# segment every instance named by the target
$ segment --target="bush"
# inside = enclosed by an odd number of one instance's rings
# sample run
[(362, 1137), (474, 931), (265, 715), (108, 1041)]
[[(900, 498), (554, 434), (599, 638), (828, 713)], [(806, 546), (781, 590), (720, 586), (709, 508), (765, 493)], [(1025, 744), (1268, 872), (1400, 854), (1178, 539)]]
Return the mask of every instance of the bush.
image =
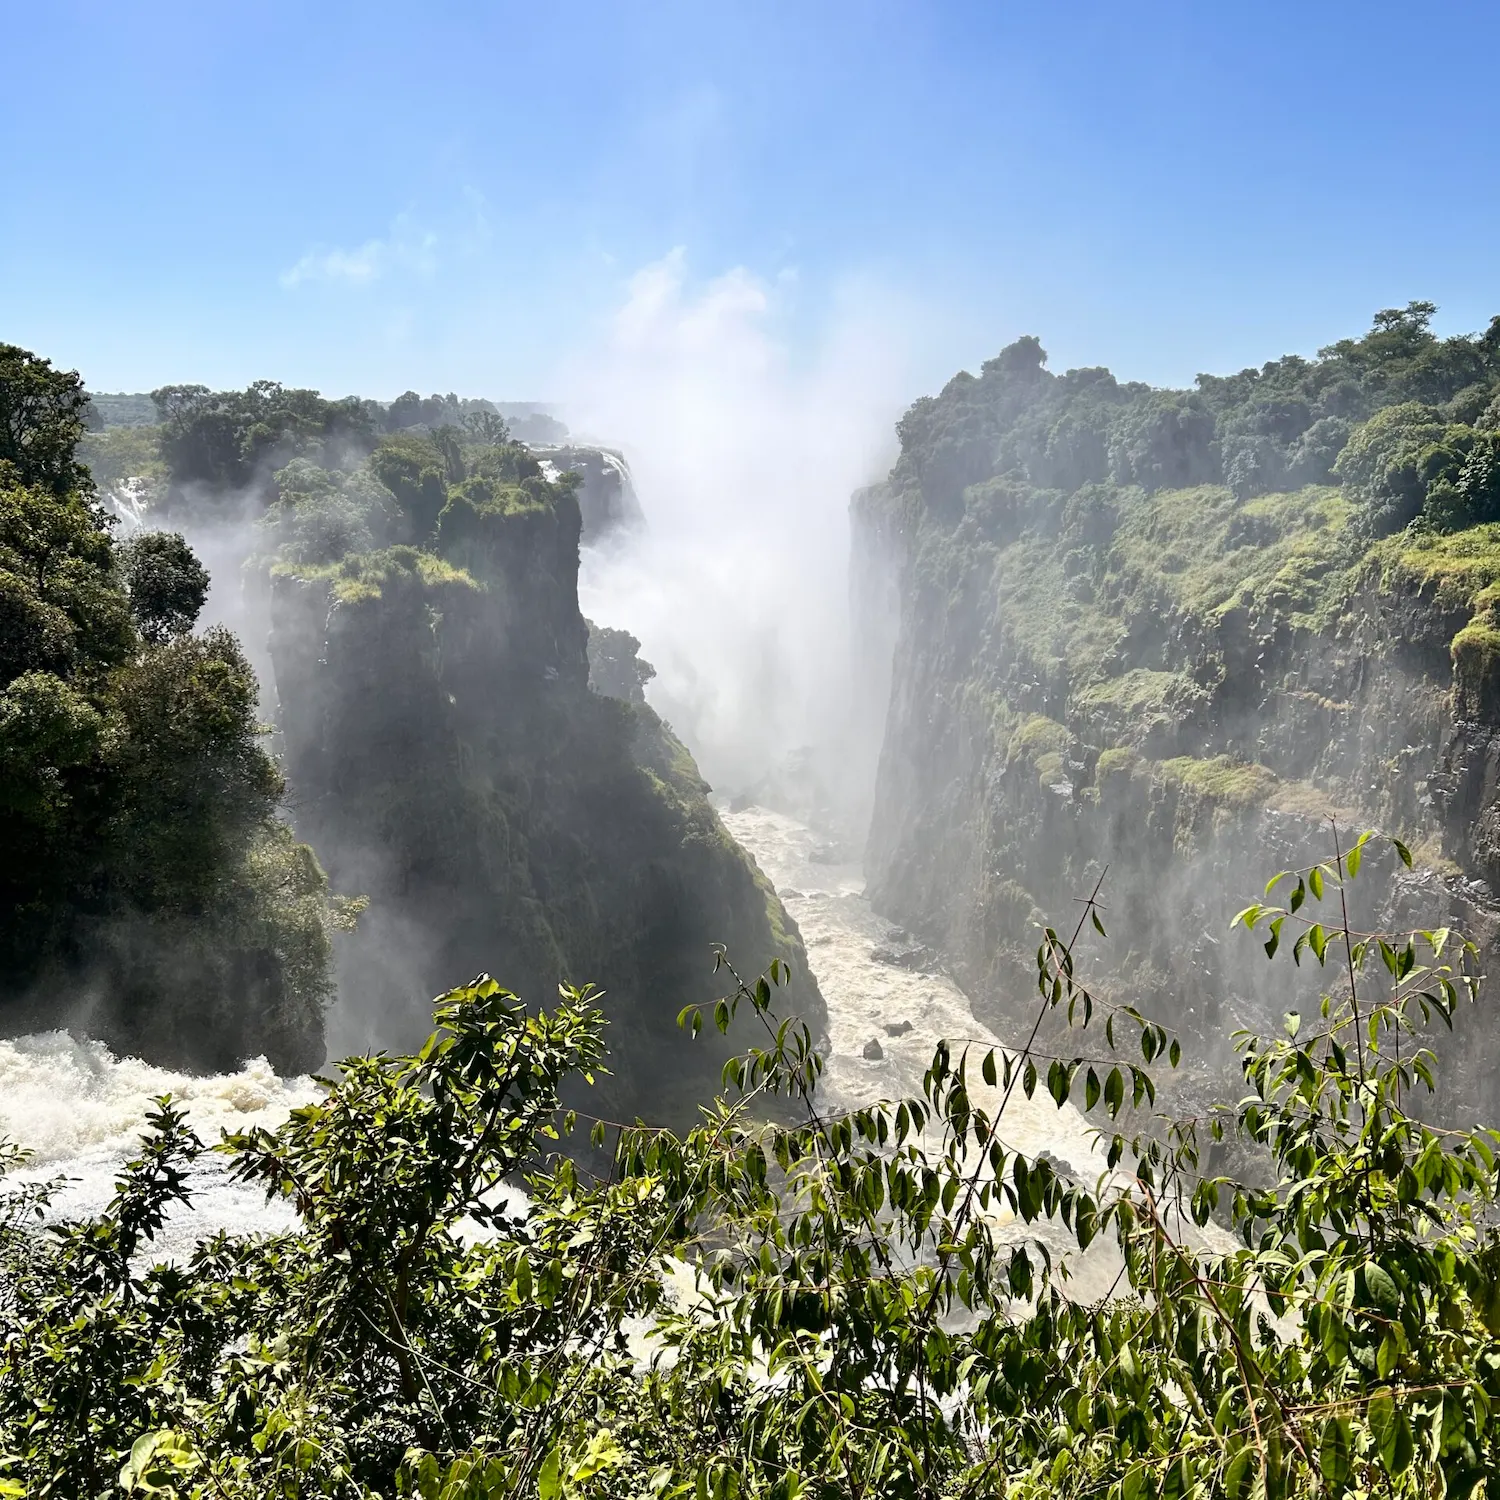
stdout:
[[(148, 1493), (221, 1500), (278, 1495), (357, 1497), (867, 1496), (879, 1500), (972, 1500), (999, 1493), (1029, 1497), (1480, 1495), (1500, 1460), (1500, 1247), (1493, 1228), (1497, 1132), (1431, 1129), (1406, 1108), (1415, 1087), (1433, 1087), (1433, 1056), (1417, 1035), (1475, 993), (1474, 948), (1446, 931), (1365, 935), (1317, 918), (1376, 852), (1368, 837), (1285, 876), (1235, 919), (1266, 946), (1340, 976), (1316, 1014), (1290, 1013), (1277, 1037), (1241, 1036), (1242, 1101), (1153, 1130), (1154, 1072), (1182, 1057), (1170, 1027), (1090, 993), (1076, 969), (1080, 937), (1100, 911), (1088, 902), (1070, 942), (1048, 928), (1037, 954), (1037, 1037), (1049, 1017), (1090, 1033), (1071, 1054), (936, 1049), (919, 1095), (831, 1116), (814, 1103), (820, 1067), (808, 1030), (774, 1012), (785, 970), (734, 987), (712, 1018), (724, 1030), (742, 1008), (766, 1021), (769, 1044), (725, 1065), (725, 1092), (689, 1135), (594, 1122), (595, 1148), (614, 1142), (612, 1170), (597, 1178), (554, 1152), (564, 1088), (603, 1063), (602, 1017), (587, 992), (565, 991), (555, 1012), (535, 1015), (487, 978), (439, 1000), (436, 1033), (416, 1056), (359, 1058), (281, 1128), (224, 1141), (231, 1172), (297, 1208), (299, 1228), (270, 1238), (205, 1242), (186, 1265), (148, 1267), (143, 1254), (204, 1148), (168, 1101), (104, 1215), (38, 1236), (25, 1227), (51, 1190), (28, 1185), (0, 1200), (0, 1464), (10, 1494)], [(1003, 1119), (1018, 1090), (1081, 1108), (1099, 1129), (1098, 1173), (1011, 1145)], [(1061, 1256), (1108, 1245), (1119, 1274), (1101, 1301), (1068, 1297)], [(1209, 1156), (1234, 1143), (1249, 1180), (1215, 1174)], [(759, 1100), (795, 1100), (800, 1119), (767, 1124)], [(530, 1198), (511, 1206), (503, 1189), (520, 1174)]]

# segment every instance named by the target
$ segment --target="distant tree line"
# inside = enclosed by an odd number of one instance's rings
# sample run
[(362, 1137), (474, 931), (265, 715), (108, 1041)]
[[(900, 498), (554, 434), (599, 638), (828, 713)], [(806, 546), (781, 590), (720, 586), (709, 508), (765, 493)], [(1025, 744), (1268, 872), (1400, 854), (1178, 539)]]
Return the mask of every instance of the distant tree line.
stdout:
[(1365, 337), (1338, 341), (1311, 359), (1293, 355), (1225, 377), (1201, 375), (1190, 392), (1119, 382), (1107, 369), (1085, 368), (1052, 375), (1039, 339), (1025, 336), (983, 365), (979, 376), (961, 372), (936, 396), (917, 400), (899, 424), (904, 464), (916, 471), (929, 504), (953, 512), (967, 485), (1001, 474), (1038, 489), (1071, 493), (1093, 484), (1154, 490), (1223, 483), (1241, 497), (1342, 481), (1359, 505), (1358, 528), (1369, 536), (1386, 535), (1419, 519), (1433, 529), (1450, 530), (1500, 518), (1500, 316), (1481, 334), (1440, 338), (1431, 331), (1434, 304), (1418, 301), (1378, 313)]

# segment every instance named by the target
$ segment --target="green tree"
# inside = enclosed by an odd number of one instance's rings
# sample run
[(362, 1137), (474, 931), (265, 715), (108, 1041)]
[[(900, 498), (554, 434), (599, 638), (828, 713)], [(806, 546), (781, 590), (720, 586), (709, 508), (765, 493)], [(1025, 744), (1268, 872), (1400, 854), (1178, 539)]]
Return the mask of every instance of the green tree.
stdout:
[(412, 541), (424, 543), (436, 530), (438, 518), (448, 499), (448, 472), (445, 458), (428, 438), (412, 435), (385, 439), (372, 454), (370, 464), (375, 476), (395, 497), (398, 504), (409, 520)]
[(629, 632), (588, 622), (589, 630), (588, 652), (590, 688), (602, 695), (640, 704), (645, 703), (644, 686), (657, 675), (655, 668), (639, 656), (641, 642)]
[(1385, 407), (1354, 431), (1333, 469), (1361, 507), (1361, 524), (1368, 535), (1383, 536), (1402, 529), (1419, 515), (1430, 483), (1458, 468), (1462, 461), (1446, 443), (1450, 429), (1439, 412), (1418, 402)]
[(509, 428), (504, 418), (492, 410), (480, 408), (467, 413), (463, 420), (464, 429), (473, 441), (488, 446), (507, 445), (511, 440)]
[(337, 917), (321, 877), (320, 957), (309, 963), (306, 890), (294, 889), (268, 852), (278, 847), (280, 777), (258, 742), (256, 681), (234, 638), (222, 629), (190, 634), (207, 590), (208, 576), (180, 536), (149, 532), (119, 547), (70, 446), (73, 377), (49, 377), (43, 360), (12, 359), (32, 379), (51, 378), (58, 399), (29, 406), (41, 430), (23, 429), (18, 446), (57, 476), (73, 475), (74, 488), (21, 483), (16, 463), (0, 463), (0, 903), (0, 1005), (30, 1004), (34, 995), (92, 983), (104, 996), (92, 1014), (96, 1035), (166, 1061), (228, 1063), (264, 1050), (284, 1066), (304, 1068), (321, 1060), (321, 1011), (328, 994), (329, 932)]
[(78, 463), (74, 452), (87, 427), (88, 399), (77, 372), (56, 371), (49, 360), (13, 345), (0, 343), (0, 466), (9, 466), (9, 482), (44, 488), (61, 497), (87, 484), (87, 471)]
[(144, 532), (131, 538), (116, 550), (120, 572), (129, 595), (131, 611), (142, 637), (158, 645), (191, 629), (206, 602), (210, 576), (180, 533)]
[(196, 503), (218, 504), (268, 486), (272, 472), (300, 454), (337, 461), (345, 455), (364, 456), (375, 441), (369, 417), (356, 397), (331, 402), (315, 391), (285, 387), (275, 381), (261, 380), (240, 391), (214, 392), (200, 385), (165, 386), (151, 393), (161, 418), (160, 450), (171, 479), (168, 507), (191, 507)]

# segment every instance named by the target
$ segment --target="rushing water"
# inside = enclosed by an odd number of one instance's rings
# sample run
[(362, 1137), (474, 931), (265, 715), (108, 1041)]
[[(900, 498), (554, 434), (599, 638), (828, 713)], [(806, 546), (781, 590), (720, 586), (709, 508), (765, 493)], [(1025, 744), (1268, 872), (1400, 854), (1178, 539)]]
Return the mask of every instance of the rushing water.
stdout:
[[(921, 1083), (939, 1041), (946, 1040), (955, 1059), (966, 1045), (970, 1048), (969, 1090), (972, 1102), (994, 1115), (1001, 1092), (983, 1084), (978, 1059), (1000, 1040), (976, 1021), (965, 994), (943, 974), (914, 972), (873, 956), (890, 942), (890, 926), (874, 914), (864, 896), (863, 872), (858, 865), (829, 862), (830, 848), (814, 831), (791, 817), (757, 806), (720, 812), (730, 831), (772, 880), (802, 933), (810, 966), (827, 1004), (828, 1030), (821, 1102), (831, 1109), (858, 1107), (877, 1100), (921, 1096)], [(1091, 1128), (1071, 1103), (1059, 1109), (1043, 1088), (1029, 1099), (1018, 1085), (1007, 1102), (999, 1135), (1007, 1148), (1033, 1157), (1046, 1151), (1059, 1168), (1092, 1189), (1108, 1165)], [(999, 1215), (1003, 1237), (1044, 1242), (1055, 1258), (1068, 1254), (1071, 1292), (1089, 1301), (1106, 1295), (1122, 1269), (1114, 1243), (1100, 1240), (1081, 1258), (1062, 1225), (1022, 1226), (1006, 1213)]]
[[(829, 863), (820, 836), (795, 819), (757, 806), (722, 813), (728, 828), (776, 885), (803, 934), (810, 965), (827, 1003), (830, 1035), (822, 1088), (828, 1107), (845, 1108), (918, 1093), (937, 1041), (946, 1039), (955, 1053), (972, 1044), (971, 1091), (976, 1103), (993, 1111), (998, 1096), (979, 1077), (977, 1054), (999, 1043), (975, 1021), (963, 992), (942, 974), (912, 972), (873, 957), (890, 932), (863, 898), (863, 875), (858, 865)], [(167, 1092), (187, 1107), (191, 1122), (207, 1142), (223, 1131), (275, 1125), (317, 1092), (310, 1079), (280, 1079), (260, 1060), (234, 1073), (205, 1077), (174, 1073), (131, 1059), (116, 1059), (101, 1045), (52, 1032), (0, 1042), (0, 1133), (35, 1152), (26, 1176), (70, 1178), (60, 1206), (65, 1213), (94, 1213), (109, 1200), (120, 1165), (134, 1150), (154, 1098)], [(291, 1221), (287, 1208), (228, 1180), (221, 1158), (211, 1157), (193, 1173), (193, 1210), (176, 1214), (159, 1245), (167, 1254), (180, 1254), (192, 1241), (213, 1232), (281, 1229)], [(1087, 1125), (1071, 1104), (1059, 1110), (1042, 1089), (1030, 1100), (1018, 1088), (1007, 1105), (1001, 1134), (1008, 1147), (1033, 1155), (1046, 1150), (1063, 1169), (1091, 1185), (1106, 1165)], [(1073, 1272), (1077, 1293), (1095, 1297), (1107, 1291), (1120, 1266), (1112, 1246), (1098, 1244)], [(1066, 1237), (1047, 1235), (1054, 1253), (1066, 1251)]]
[[(279, 1124), (293, 1107), (315, 1096), (310, 1079), (280, 1079), (261, 1058), (230, 1074), (198, 1076), (161, 1069), (131, 1058), (117, 1059), (102, 1044), (55, 1031), (0, 1042), (0, 1134), (34, 1153), (21, 1177), (32, 1180), (65, 1177), (68, 1183), (56, 1202), (59, 1212), (70, 1216), (97, 1213), (109, 1200), (121, 1165), (133, 1155), (155, 1098), (167, 1093), (186, 1108), (191, 1123), (205, 1143), (217, 1142), (221, 1131)], [(193, 1207), (174, 1211), (156, 1244), (163, 1255), (181, 1255), (195, 1241), (221, 1229), (232, 1232), (281, 1229), (292, 1221), (289, 1209), (229, 1180), (223, 1158), (209, 1155), (192, 1170)]]

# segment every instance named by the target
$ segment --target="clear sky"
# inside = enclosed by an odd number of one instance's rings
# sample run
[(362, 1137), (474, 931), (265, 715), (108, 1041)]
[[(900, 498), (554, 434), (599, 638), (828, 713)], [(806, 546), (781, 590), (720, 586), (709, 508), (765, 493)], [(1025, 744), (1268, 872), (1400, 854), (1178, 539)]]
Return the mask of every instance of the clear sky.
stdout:
[(1480, 328), (1500, 306), (1500, 5), (1282, 0), (776, 3), (409, 3), (267, 0), (248, 5), (0, 0), (5, 86), (0, 92), (0, 338), (45, 352), (99, 389), (143, 389), (172, 379), (236, 385), (261, 376), (387, 398), (410, 386), (514, 399), (547, 398), (626, 302), (633, 277), (667, 257), (691, 285), (739, 274), (761, 289), (788, 357), (813, 348), (851, 297), (877, 326), (886, 307), (915, 395), (1026, 331), (1040, 334), (1056, 368), (1106, 362), (1123, 376), (1174, 384), (1362, 331), (1374, 309), (1420, 296), (1440, 303), (1442, 329)]

